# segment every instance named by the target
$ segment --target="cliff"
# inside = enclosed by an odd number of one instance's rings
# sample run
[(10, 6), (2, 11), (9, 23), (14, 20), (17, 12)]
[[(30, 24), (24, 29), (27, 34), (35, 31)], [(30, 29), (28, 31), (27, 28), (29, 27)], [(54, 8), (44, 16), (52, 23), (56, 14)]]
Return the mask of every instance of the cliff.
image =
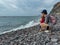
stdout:
[(0, 45), (60, 45), (60, 2), (56, 3), (58, 4), (55, 4), (51, 12), (50, 11), (51, 16), (52, 14), (56, 16), (58, 18), (58, 22), (55, 27), (52, 33), (52, 34), (49, 32), (39, 32), (40, 28), (40, 26), (39, 25), (28, 28), (15, 31), (14, 31), (0, 35)]
[(55, 15), (53, 16), (57, 17), (57, 27), (56, 25), (57, 28), (60, 27), (60, 2), (57, 2), (53, 7), (50, 13), (50, 15)]
[(53, 8), (50, 13), (51, 14), (60, 14), (60, 2), (56, 3), (53, 7)]

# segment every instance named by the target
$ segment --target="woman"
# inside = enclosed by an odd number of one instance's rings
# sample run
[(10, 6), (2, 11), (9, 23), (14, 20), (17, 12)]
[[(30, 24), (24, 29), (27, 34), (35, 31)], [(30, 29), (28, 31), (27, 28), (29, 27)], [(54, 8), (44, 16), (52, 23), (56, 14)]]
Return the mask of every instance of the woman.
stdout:
[(48, 24), (45, 23), (47, 14), (47, 10), (43, 10), (41, 13), (42, 15), (40, 20), (40, 24), (41, 28), (40, 31), (43, 31), (49, 28)]

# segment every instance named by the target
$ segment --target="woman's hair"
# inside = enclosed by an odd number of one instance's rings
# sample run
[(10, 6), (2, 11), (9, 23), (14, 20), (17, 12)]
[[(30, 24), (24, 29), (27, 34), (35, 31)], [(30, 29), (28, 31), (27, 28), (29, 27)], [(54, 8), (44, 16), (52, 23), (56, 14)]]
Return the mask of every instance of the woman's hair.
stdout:
[(47, 10), (45, 8), (41, 13), (47, 14)]
[(42, 17), (41, 15), (41, 18), (45, 18), (44, 14)]

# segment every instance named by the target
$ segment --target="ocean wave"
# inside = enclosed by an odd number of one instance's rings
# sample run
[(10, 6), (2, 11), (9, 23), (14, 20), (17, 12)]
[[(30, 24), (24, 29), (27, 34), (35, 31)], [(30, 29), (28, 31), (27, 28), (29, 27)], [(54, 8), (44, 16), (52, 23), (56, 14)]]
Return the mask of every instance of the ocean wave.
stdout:
[(39, 24), (39, 22), (35, 21), (31, 20), (33, 21), (31, 21), (25, 25), (22, 25), (19, 27), (12, 29), (11, 30), (0, 33), (1, 34), (3, 34), (9, 32), (18, 30), (27, 28), (35, 26)]

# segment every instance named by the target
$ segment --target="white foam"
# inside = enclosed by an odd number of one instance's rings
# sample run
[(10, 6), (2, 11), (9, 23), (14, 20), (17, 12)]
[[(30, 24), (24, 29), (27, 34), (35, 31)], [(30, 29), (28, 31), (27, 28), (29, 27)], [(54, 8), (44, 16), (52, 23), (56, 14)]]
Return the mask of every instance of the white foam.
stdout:
[(20, 27), (15, 28), (8, 31), (6, 31), (2, 33), (0, 33), (1, 34), (3, 34), (9, 32), (18, 30), (27, 28), (38, 25), (40, 23), (38, 22), (30, 21), (29, 23), (25, 25), (21, 25)]

